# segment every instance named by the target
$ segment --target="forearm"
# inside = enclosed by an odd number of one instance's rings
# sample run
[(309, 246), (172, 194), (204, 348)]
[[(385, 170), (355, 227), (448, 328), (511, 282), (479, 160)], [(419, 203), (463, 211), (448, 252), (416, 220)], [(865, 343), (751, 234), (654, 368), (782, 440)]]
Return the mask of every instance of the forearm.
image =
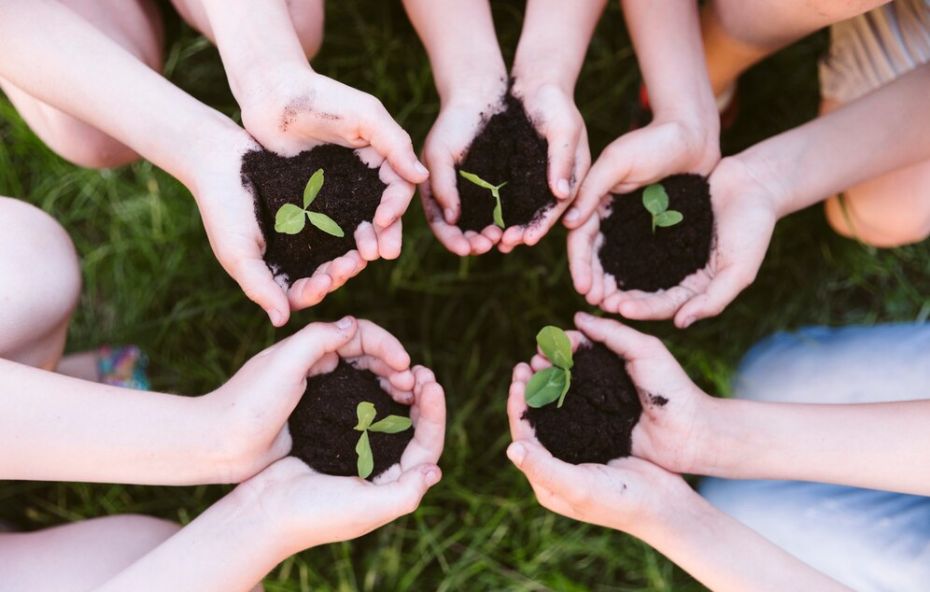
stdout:
[(518, 82), (527, 84), (544, 83), (557, 84), (570, 95), (573, 93), (594, 29), (607, 0), (576, 0), (567, 4), (560, 0), (528, 0), (526, 8), (522, 32), (514, 60), (513, 73)]
[(700, 119), (713, 135), (717, 135), (719, 127), (719, 118), (708, 78), (700, 32), (698, 2), (690, 0), (622, 0), (623, 11), (649, 95), (650, 106), (657, 119)]
[(198, 102), (147, 67), (125, 50), (61, 4), (50, 0), (22, 1), (0, 0), (0, 75), (35, 97), (96, 127), (127, 145), (189, 186), (194, 176), (191, 166), (197, 154), (213, 141), (241, 132), (228, 118)]
[(95, 592), (112, 592), (128, 590), (139, 592), (172, 590), (179, 592), (246, 592), (252, 589), (275, 565), (286, 557), (288, 552), (279, 538), (274, 536), (268, 519), (261, 510), (258, 500), (242, 494), (243, 485), (211, 507), (183, 529), (99, 588)]
[(495, 92), (507, 76), (504, 61), (498, 44), (488, 0), (404, 0), (404, 6), (428, 53), (439, 96), (444, 104), (454, 100), (460, 95), (474, 93), (480, 96), (488, 92)]
[(176, 485), (224, 481), (222, 473), (229, 468), (221, 453), (220, 436), (206, 429), (209, 418), (199, 399), (125, 389), (79, 380), (0, 359), (0, 448), (6, 451), (0, 458), (0, 479), (44, 480)]
[(746, 479), (775, 479), (825, 482), (930, 496), (930, 430), (930, 401), (847, 405), (780, 404), (735, 400), (717, 400), (715, 405), (712, 435), (705, 449), (698, 455), (701, 459), (693, 472), (727, 478)]
[(781, 217), (825, 199), (861, 182), (930, 158), (930, 134), (925, 133), (930, 120), (926, 99), (930, 94), (930, 65), (924, 65), (871, 93), (811, 122), (757, 144), (736, 156), (758, 175), (761, 182), (774, 189), (780, 197), (776, 206)]
[(795, 590), (839, 591), (848, 589), (789, 554), (739, 522), (716, 509), (691, 490), (688, 494), (667, 504), (667, 518), (663, 525), (640, 537), (682, 568), (714, 592), (751, 592)]
[(266, 83), (277, 69), (299, 67), (311, 69), (291, 17), (286, 0), (264, 0), (259, 9), (255, 2), (248, 0), (203, 0), (203, 5), (219, 50), (233, 94), (241, 104), (251, 96), (273, 90)]

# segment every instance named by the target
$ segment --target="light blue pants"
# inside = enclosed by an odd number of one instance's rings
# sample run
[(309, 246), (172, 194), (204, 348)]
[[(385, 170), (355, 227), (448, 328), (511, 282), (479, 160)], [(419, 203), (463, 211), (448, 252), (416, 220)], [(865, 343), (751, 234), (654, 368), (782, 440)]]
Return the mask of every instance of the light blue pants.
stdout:
[[(825, 484), (802, 482), (704, 479), (699, 490), (713, 504), (809, 564), (859, 592), (930, 592), (930, 498)], [(755, 346), (742, 360), (733, 389), (738, 398), (775, 402), (854, 403), (922, 399), (930, 399), (930, 324), (909, 325), (833, 328), (818, 327), (774, 335)]]

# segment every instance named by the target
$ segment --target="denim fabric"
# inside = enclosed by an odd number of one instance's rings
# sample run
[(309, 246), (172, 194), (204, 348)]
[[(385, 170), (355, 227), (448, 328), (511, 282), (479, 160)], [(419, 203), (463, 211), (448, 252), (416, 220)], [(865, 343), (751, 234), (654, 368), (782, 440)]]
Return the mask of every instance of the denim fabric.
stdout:
[[(859, 592), (925, 592), (930, 590), (930, 498), (825, 484), (799, 482), (704, 479), (699, 490), (713, 504), (809, 564)], [(734, 382), (734, 391), (739, 398), (775, 402), (857, 403), (922, 399), (930, 399), (930, 324), (833, 328), (811, 327), (792, 333), (779, 333), (759, 343), (745, 356)]]

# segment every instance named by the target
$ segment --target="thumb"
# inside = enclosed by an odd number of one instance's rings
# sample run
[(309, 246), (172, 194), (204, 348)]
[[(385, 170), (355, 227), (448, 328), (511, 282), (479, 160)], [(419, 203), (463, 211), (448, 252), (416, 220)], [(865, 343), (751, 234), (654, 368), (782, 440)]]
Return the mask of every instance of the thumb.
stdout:
[(628, 176), (631, 161), (622, 138), (606, 148), (597, 160), (591, 167), (580, 188), (575, 202), (565, 216), (565, 225), (571, 229), (577, 228), (593, 214), (605, 196), (609, 194), (614, 186)]
[(380, 524), (385, 524), (401, 516), (411, 513), (416, 510), (426, 492), (441, 479), (441, 470), (435, 464), (422, 464), (404, 471), (397, 480), (367, 488), (366, 492), (370, 498), (364, 506), (371, 517)]
[(384, 156), (394, 170), (407, 181), (413, 184), (418, 184), (427, 180), (429, 176), (427, 169), (416, 157), (410, 137), (393, 119), (384, 107), (379, 102), (376, 108), (364, 117), (362, 123), (362, 129), (363, 135), (374, 149)]
[(348, 316), (334, 323), (312, 323), (280, 343), (272, 354), (275, 375), (289, 382), (296, 380), (301, 381), (305, 379), (311, 367), (327, 354), (335, 352), (352, 340), (356, 335), (358, 323), (354, 317)]
[(429, 182), (431, 195), (435, 203), (439, 205), (442, 211), (442, 216), (446, 223), (450, 225), (455, 224), (459, 215), (460, 200), (457, 188), (457, 179), (454, 159), (450, 152), (438, 149), (432, 149), (423, 154), (429, 164), (430, 174)]
[(751, 283), (753, 278), (747, 280), (745, 276), (737, 267), (726, 267), (715, 277), (707, 287), (704, 293), (696, 296), (683, 305), (675, 316), (675, 324), (679, 329), (684, 329), (699, 320), (720, 314), (729, 303), (746, 287)]
[(229, 271), (234, 280), (238, 283), (247, 297), (265, 310), (274, 326), (281, 327), (287, 323), (290, 313), (290, 308), (285, 291), (278, 285), (266, 263), (260, 259), (243, 259)]
[(548, 138), (549, 182), (550, 189), (557, 198), (563, 200), (571, 197), (571, 179), (575, 165), (575, 155), (579, 138), (577, 132), (568, 127), (562, 126), (554, 126)]
[(507, 449), (507, 456), (525, 475), (534, 487), (541, 487), (558, 497), (570, 503), (574, 503), (575, 497), (573, 491), (583, 485), (578, 481), (584, 474), (575, 467), (555, 458), (541, 444), (532, 440), (525, 439), (513, 442)]

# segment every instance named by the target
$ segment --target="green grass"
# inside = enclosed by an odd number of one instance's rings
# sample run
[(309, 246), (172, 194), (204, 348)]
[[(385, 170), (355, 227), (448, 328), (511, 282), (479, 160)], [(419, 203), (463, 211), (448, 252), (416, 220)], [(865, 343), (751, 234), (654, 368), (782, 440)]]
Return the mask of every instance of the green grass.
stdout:
[[(68, 347), (75, 351), (103, 343), (138, 343), (151, 353), (155, 388), (193, 394), (207, 392), (233, 373), (248, 357), (312, 319), (331, 319), (350, 313), (377, 321), (400, 337), (416, 361), (431, 366), (447, 389), (450, 417), (442, 483), (429, 493), (419, 511), (358, 541), (315, 549), (287, 560), (265, 580), (269, 591), (430, 590), (688, 591), (702, 588), (657, 553), (626, 535), (576, 523), (540, 509), (525, 481), (503, 456), (508, 438), (504, 405), (511, 367), (532, 354), (535, 332), (546, 323), (568, 326), (573, 312), (589, 308), (571, 287), (564, 247), (565, 231), (559, 228), (534, 249), (464, 261), (446, 253), (431, 235), (416, 203), (406, 217), (404, 253), (399, 261), (376, 263), (317, 308), (299, 314), (286, 331), (274, 332), (261, 311), (248, 302), (212, 257), (193, 202), (179, 183), (146, 163), (104, 173), (75, 169), (52, 154), (28, 131), (7, 102), (0, 100), (0, 194), (20, 197), (47, 209), (69, 230), (82, 257), (85, 286)], [(893, 251), (874, 251), (831, 234), (817, 208), (781, 222), (758, 281), (721, 315), (681, 333), (665, 322), (639, 325), (663, 337), (697, 382), (713, 392), (726, 393), (733, 368), (746, 348), (770, 332), (807, 325), (926, 320), (930, 310), (930, 248), (925, 244)], [(326, 44), (315, 66), (322, 72), (380, 97), (419, 144), (435, 117), (438, 105), (423, 49), (396, 3), (347, 0), (329, 3)], [(187, 523), (227, 489), (218, 486), (182, 488), (15, 482), (0, 484), (0, 517), (30, 529), (106, 514), (141, 511)], [(817, 103), (815, 57), (825, 44), (821, 34), (788, 49), (747, 75), (744, 81), (742, 120), (723, 142), (730, 152), (814, 116)], [(578, 87), (578, 103), (586, 118), (595, 154), (625, 129), (639, 76), (618, 9), (612, 6), (600, 25)], [(169, 24), (168, 73), (185, 90), (235, 116), (215, 49), (171, 18)], [(512, 55), (519, 29), (522, 2), (494, 2), (498, 30), (506, 55)]]

